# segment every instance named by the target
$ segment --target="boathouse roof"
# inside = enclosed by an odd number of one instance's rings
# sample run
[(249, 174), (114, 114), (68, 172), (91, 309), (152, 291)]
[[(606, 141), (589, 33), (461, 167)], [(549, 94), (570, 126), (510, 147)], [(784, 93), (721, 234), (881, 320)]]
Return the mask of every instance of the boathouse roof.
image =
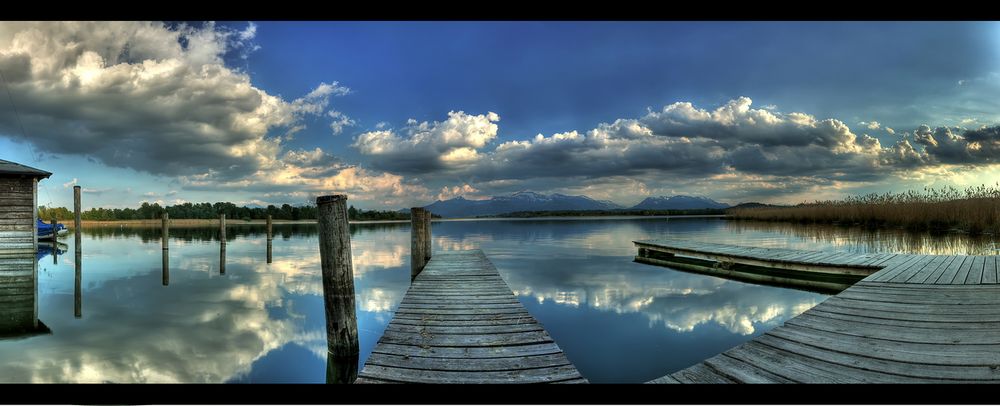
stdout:
[(52, 173), (17, 163), (0, 159), (0, 176), (13, 175), (29, 176), (42, 179), (51, 177)]

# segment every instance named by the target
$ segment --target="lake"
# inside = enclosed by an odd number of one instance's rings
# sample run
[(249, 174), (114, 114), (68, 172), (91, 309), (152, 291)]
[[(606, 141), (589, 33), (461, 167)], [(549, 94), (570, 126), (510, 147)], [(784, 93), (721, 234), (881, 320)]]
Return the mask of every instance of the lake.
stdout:
[[(73, 236), (60, 240), (62, 253), (45, 250), (37, 265), (37, 319), (45, 328), (28, 334), (0, 334), (0, 382), (141, 382), (322, 383), (326, 381), (326, 336), (316, 226), (275, 223), (272, 262), (267, 264), (264, 226), (229, 224), (223, 268), (216, 227), (170, 228), (169, 269), (163, 271), (159, 228), (100, 227), (83, 230), (79, 302), (77, 307)], [(917, 234), (894, 230), (870, 231), (843, 227), (742, 222), (713, 218), (571, 218), (434, 222), (433, 251), (482, 249), (530, 313), (539, 320), (583, 375), (593, 383), (639, 383), (672, 373), (752, 339), (826, 299), (825, 294), (787, 288), (757, 285), (633, 262), (635, 240), (672, 236), (723, 243), (800, 249), (945, 254), (995, 254), (993, 237)], [(352, 245), (362, 366), (391, 318), (409, 283), (409, 223), (352, 224)]]

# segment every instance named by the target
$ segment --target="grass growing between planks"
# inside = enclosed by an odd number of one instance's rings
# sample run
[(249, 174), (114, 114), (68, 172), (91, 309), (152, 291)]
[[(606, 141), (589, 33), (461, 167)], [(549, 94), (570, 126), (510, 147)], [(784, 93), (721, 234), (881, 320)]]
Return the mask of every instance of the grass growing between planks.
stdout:
[(972, 234), (991, 233), (1000, 235), (1000, 182), (998, 186), (988, 186), (982, 185), (961, 190), (949, 186), (941, 189), (925, 188), (922, 192), (910, 191), (899, 193), (870, 194), (850, 197), (836, 201), (821, 201), (789, 207), (768, 207), (733, 209), (728, 211), (732, 218), (771, 221), (786, 221), (802, 223), (832, 223), (863, 226), (872, 228), (897, 226), (916, 231), (929, 231), (942, 232), (956, 229)]

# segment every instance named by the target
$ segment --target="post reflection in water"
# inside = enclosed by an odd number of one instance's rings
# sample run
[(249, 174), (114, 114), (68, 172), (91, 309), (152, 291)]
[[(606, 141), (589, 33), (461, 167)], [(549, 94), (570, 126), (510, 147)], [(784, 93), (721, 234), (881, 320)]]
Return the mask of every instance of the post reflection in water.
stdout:
[(272, 240), (268, 239), (266, 243), (266, 263), (271, 265), (272, 261)]
[[(75, 271), (74, 304), (74, 318), (82, 318), (82, 253), (78, 244), (75, 253), (75, 261), (74, 265)], [(76, 241), (80, 241), (78, 237)]]
[(169, 250), (162, 250), (162, 286), (169, 286)]
[(225, 275), (226, 269), (226, 245), (227, 244), (223, 243), (220, 246), (220, 258), (219, 263), (220, 275)]

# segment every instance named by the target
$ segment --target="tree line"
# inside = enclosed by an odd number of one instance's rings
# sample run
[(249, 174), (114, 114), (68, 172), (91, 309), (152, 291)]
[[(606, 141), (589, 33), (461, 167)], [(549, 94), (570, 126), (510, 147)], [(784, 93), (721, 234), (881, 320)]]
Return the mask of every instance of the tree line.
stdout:
[[(318, 218), (317, 206), (292, 206), (286, 203), (280, 206), (254, 207), (240, 206), (227, 202), (205, 203), (185, 203), (163, 207), (156, 203), (143, 202), (140, 207), (119, 209), (93, 208), (81, 212), (81, 219), (97, 221), (134, 220), (149, 220), (161, 218), (163, 212), (167, 212), (171, 219), (216, 219), (221, 214), (225, 214), (227, 218), (248, 220), (257, 219), (264, 219), (270, 214), (274, 220), (307, 220)], [(347, 217), (351, 220), (406, 220), (410, 218), (409, 211), (373, 210), (363, 210), (350, 206)], [(38, 213), (40, 219), (47, 222), (54, 218), (58, 220), (70, 220), (74, 218), (72, 211), (64, 207), (53, 207), (39, 206)]]

